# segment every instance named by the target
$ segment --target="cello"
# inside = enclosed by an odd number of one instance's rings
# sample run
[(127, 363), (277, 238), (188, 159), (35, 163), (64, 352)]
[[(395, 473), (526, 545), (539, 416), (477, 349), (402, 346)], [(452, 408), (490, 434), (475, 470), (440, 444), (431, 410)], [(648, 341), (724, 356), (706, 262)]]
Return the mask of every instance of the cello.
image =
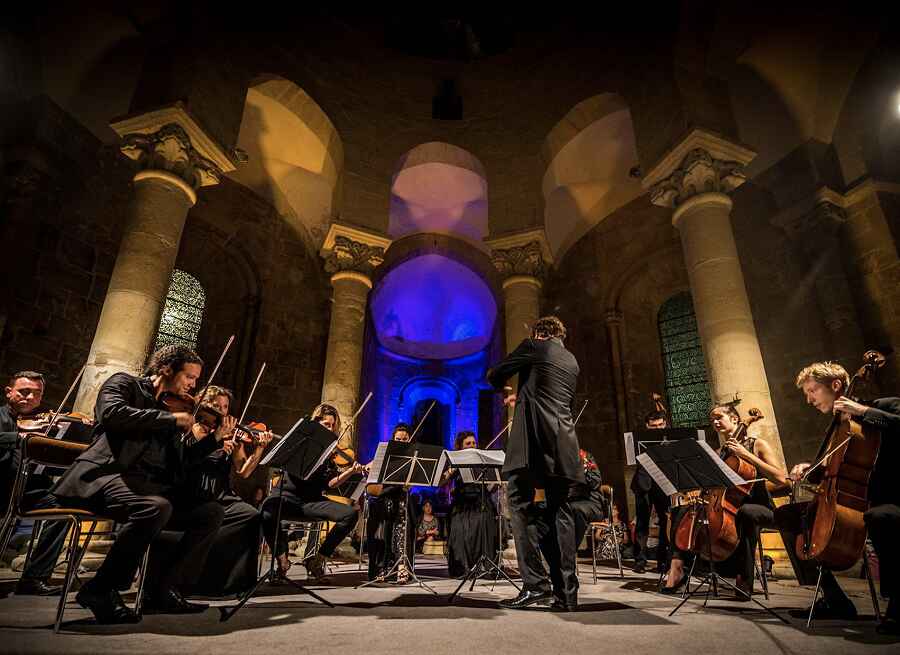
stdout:
[[(818, 485), (813, 491), (814, 499), (808, 504), (803, 520), (804, 529), (798, 537), (795, 544), (798, 557), (804, 560), (815, 560), (831, 570), (845, 570), (854, 565), (862, 554), (866, 537), (863, 515), (868, 508), (868, 483), (877, 459), (881, 441), (880, 431), (837, 414), (831, 422), (813, 465), (805, 472), (801, 482), (815, 472)], [(853, 399), (859, 381), (869, 379), (874, 372), (885, 365), (885, 356), (871, 349), (865, 353), (863, 366), (854, 374), (844, 395)]]
[[(737, 512), (750, 495), (757, 473), (756, 467), (742, 459), (726, 448), (719, 452), (727, 466), (748, 482), (744, 485), (715, 489), (704, 497), (699, 495), (684, 514), (678, 525), (674, 527), (675, 533), (675, 545), (679, 550), (695, 552), (704, 558), (717, 562), (723, 561), (732, 555), (736, 549), (739, 541), (736, 519)], [(745, 439), (749, 426), (764, 418), (759, 409), (751, 408), (746, 419), (740, 422), (732, 438), (740, 441)], [(705, 520), (709, 527), (706, 531), (697, 529), (700, 520)], [(700, 518), (699, 513), (704, 513), (706, 517)]]

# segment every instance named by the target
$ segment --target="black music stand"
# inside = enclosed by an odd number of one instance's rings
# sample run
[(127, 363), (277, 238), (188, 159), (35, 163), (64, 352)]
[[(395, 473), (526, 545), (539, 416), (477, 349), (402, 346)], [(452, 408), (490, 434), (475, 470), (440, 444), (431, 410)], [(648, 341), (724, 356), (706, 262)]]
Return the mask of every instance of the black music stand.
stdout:
[[(708, 498), (718, 490), (731, 488), (747, 483), (739, 475), (726, 465), (720, 456), (704, 441), (683, 439), (646, 445), (645, 452), (636, 458), (665, 493), (670, 496), (679, 493), (700, 491), (697, 504), (708, 504)], [(695, 512), (694, 527), (699, 529), (705, 538), (709, 571), (692, 592), (688, 591), (683, 599), (668, 615), (673, 615), (705, 585), (706, 589), (703, 607), (707, 606), (712, 591), (722, 584), (754, 603), (785, 624), (789, 622), (771, 609), (717, 574), (712, 556), (708, 522), (704, 512)]]
[(380, 462), (380, 466), (370, 471), (366, 484), (380, 484), (386, 486), (400, 486), (403, 490), (402, 502), (403, 526), (402, 542), (404, 551), (402, 557), (398, 557), (389, 571), (381, 580), (370, 580), (356, 587), (360, 588), (384, 581), (393, 576), (399, 577), (400, 566), (404, 565), (409, 573), (411, 582), (437, 595), (435, 590), (423, 582), (416, 574), (407, 548), (409, 525), (409, 494), (411, 486), (422, 486), (433, 487), (438, 486), (440, 474), (439, 464), (445, 451), (439, 446), (411, 442), (389, 441), (380, 443), (372, 464)]
[[(334, 434), (316, 421), (302, 417), (283, 438), (279, 440), (260, 461), (260, 466), (268, 466), (280, 469), (279, 496), (283, 494), (284, 477), (290, 474), (307, 480), (332, 453), (337, 443)], [(299, 582), (277, 574), (275, 567), (275, 561), (279, 536), (281, 531), (281, 516), (283, 500), (279, 500), (276, 516), (276, 529), (269, 570), (258, 579), (252, 588), (241, 597), (236, 605), (228, 607), (220, 607), (220, 622), (226, 621), (236, 614), (258, 590), (264, 582), (287, 582), (299, 591), (330, 607), (334, 605)]]
[[(446, 459), (460, 470), (460, 474), (465, 483), (475, 483), (480, 485), (482, 548), (481, 556), (469, 569), (454, 592), (447, 599), (451, 604), (467, 582), (471, 582), (469, 592), (473, 591), (476, 581), (481, 578), (493, 574), (494, 581), (502, 577), (512, 584), (517, 590), (521, 590), (501, 566), (487, 555), (487, 538), (486, 511), (487, 505), (486, 488), (488, 484), (501, 484), (500, 472), (505, 460), (505, 452), (497, 450), (483, 451), (475, 449), (468, 449), (460, 451), (446, 451)], [(471, 474), (471, 480), (465, 480), (466, 475), (464, 471)]]

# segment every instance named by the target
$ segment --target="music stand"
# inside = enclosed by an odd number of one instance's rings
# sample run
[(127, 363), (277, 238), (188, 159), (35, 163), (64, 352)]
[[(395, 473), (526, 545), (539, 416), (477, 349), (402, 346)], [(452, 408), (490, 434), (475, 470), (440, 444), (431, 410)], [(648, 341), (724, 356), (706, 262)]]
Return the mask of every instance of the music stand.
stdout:
[[(718, 490), (748, 484), (704, 441), (683, 439), (646, 445), (645, 451), (636, 458), (667, 496), (671, 495), (700, 490), (698, 504), (708, 504), (707, 498)], [(706, 591), (703, 607), (707, 606), (711, 591), (719, 585), (723, 584), (757, 605), (784, 623), (789, 623), (783, 617), (716, 573), (712, 556), (708, 522), (705, 512), (696, 511), (694, 521), (705, 538), (709, 571), (693, 591), (686, 594), (682, 600), (668, 615), (673, 615), (705, 585)]]
[(421, 587), (437, 595), (435, 590), (426, 584), (417, 576), (408, 551), (409, 517), (408, 510), (410, 487), (415, 486), (435, 487), (439, 485), (440, 470), (437, 463), (442, 459), (444, 450), (439, 446), (411, 442), (390, 441), (379, 444), (367, 479), (363, 483), (402, 487), (401, 508), (403, 525), (402, 535), (403, 555), (397, 558), (388, 573), (380, 580), (367, 581), (356, 588), (360, 588), (384, 581), (393, 576), (399, 578), (400, 565), (404, 565), (410, 576), (410, 580)]
[(290, 584), (300, 592), (308, 595), (331, 608), (335, 606), (299, 582), (285, 577), (279, 577), (275, 569), (275, 561), (279, 536), (281, 532), (281, 516), (283, 503), (283, 486), (285, 477), (290, 474), (307, 480), (331, 454), (337, 443), (334, 434), (315, 421), (304, 417), (299, 420), (284, 437), (279, 440), (260, 461), (260, 466), (268, 466), (281, 470), (279, 485), (279, 500), (275, 524), (276, 528), (269, 569), (266, 573), (259, 577), (253, 587), (242, 596), (236, 605), (228, 607), (220, 607), (220, 622), (226, 621), (241, 609), (266, 581), (273, 583), (277, 580)]
[[(486, 488), (488, 484), (501, 484), (500, 472), (505, 462), (505, 453), (500, 450), (465, 449), (457, 451), (445, 451), (444, 461), (458, 468), (463, 482), (478, 484), (480, 488), (482, 548), (481, 556), (469, 569), (463, 577), (455, 591), (447, 599), (451, 604), (467, 582), (471, 582), (469, 592), (473, 591), (476, 581), (482, 577), (492, 574), (495, 582), (501, 576), (519, 590), (520, 589), (502, 567), (487, 555), (488, 526), (486, 524), (486, 511), (487, 505)], [(443, 473), (445, 466), (438, 466)]]

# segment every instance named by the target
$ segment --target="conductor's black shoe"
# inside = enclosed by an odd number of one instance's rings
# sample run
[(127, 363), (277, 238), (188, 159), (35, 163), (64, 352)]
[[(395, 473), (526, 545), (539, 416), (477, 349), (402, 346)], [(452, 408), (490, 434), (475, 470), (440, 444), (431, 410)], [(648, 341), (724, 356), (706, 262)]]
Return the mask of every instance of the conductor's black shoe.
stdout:
[(191, 614), (203, 612), (209, 608), (209, 604), (192, 603), (188, 602), (180, 593), (173, 589), (169, 589), (158, 596), (148, 597), (145, 602), (143, 608), (143, 612), (147, 614)]
[(900, 635), (900, 623), (897, 619), (886, 617), (876, 626), (876, 633), (883, 635)]
[(499, 605), (507, 609), (524, 609), (548, 600), (552, 598), (552, 594), (548, 591), (529, 591), (523, 589), (516, 598), (500, 600)]
[(131, 624), (141, 622), (141, 617), (130, 608), (126, 606), (117, 591), (96, 591), (92, 589), (90, 583), (86, 583), (76, 596), (76, 601), (83, 607), (91, 611), (94, 615), (98, 624)]
[[(858, 617), (856, 607), (848, 600), (843, 603), (833, 605), (828, 603), (824, 599), (820, 599), (814, 604), (813, 620), (856, 620)], [(788, 610), (791, 617), (804, 619), (809, 617), (810, 607), (800, 610)]]
[(24, 596), (28, 595), (35, 596), (50, 596), (59, 595), (62, 590), (62, 586), (50, 585), (47, 580), (36, 578), (21, 578), (17, 584), (15, 590), (16, 596)]

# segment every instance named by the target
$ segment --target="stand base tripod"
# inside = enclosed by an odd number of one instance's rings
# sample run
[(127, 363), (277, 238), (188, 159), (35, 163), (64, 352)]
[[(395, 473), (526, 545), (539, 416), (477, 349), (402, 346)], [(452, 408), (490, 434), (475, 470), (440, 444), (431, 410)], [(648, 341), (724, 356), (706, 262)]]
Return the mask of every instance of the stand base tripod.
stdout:
[[(715, 589), (717, 594), (718, 585), (721, 584), (730, 588), (748, 600), (752, 602), (785, 624), (790, 624), (787, 620), (770, 608), (764, 605), (754, 598), (749, 594), (723, 578), (717, 574), (712, 570), (698, 584), (694, 590), (687, 593), (676, 607), (670, 612), (668, 616), (672, 616), (689, 600), (700, 593), (703, 586), (707, 586), (704, 600), (703, 607), (707, 606), (710, 596), (710, 592)], [(690, 577), (687, 584), (690, 585)]]
[(299, 582), (280, 575), (272, 566), (269, 571), (260, 577), (258, 579), (252, 588), (242, 596), (236, 605), (228, 607), (219, 607), (220, 615), (220, 622), (225, 622), (241, 609), (256, 593), (259, 588), (264, 582), (277, 583), (286, 583), (291, 585), (301, 593), (307, 594), (328, 607), (335, 607), (332, 603), (307, 588)]
[(515, 587), (518, 591), (522, 590), (504, 570), (495, 562), (483, 553), (476, 562), (467, 572), (456, 589), (448, 598), (448, 602), (451, 604), (467, 582), (471, 582), (469, 590), (470, 592), (474, 590), (475, 583), (481, 578), (493, 574), (494, 583), (502, 577)]
[(357, 586), (357, 589), (362, 588), (383, 582), (388, 582), (391, 577), (395, 577), (395, 581), (399, 581), (400, 566), (404, 565), (409, 577), (408, 581), (403, 584), (414, 584), (436, 595), (438, 592), (426, 584), (416, 575), (415, 570), (408, 557), (405, 555), (396, 561), (389, 571), (384, 576), (380, 576), (374, 580), (368, 581)]

